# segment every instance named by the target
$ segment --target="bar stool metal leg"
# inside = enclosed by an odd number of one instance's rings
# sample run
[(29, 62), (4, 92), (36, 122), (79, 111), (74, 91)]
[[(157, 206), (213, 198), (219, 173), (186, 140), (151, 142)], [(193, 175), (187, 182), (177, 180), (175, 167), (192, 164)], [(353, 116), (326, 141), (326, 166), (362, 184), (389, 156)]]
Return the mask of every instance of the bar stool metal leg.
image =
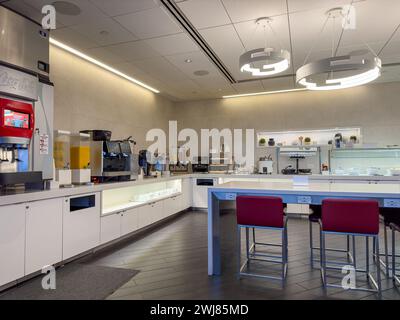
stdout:
[[(390, 278), (389, 256), (388, 258), (388, 242), (387, 231), (387, 227), (388, 226), (384, 225), (384, 241), (385, 249), (384, 247), (385, 253), (385, 264), (386, 276)], [(379, 241), (379, 240), (380, 239), (376, 240)], [(378, 253), (379, 255), (379, 250)]]
[(237, 228), (237, 263), (237, 275), (238, 279), (240, 279), (241, 267), (241, 228), (239, 225)]
[(369, 278), (370, 268), (369, 250), (369, 237), (366, 237), (366, 275), (367, 279)]
[(311, 267), (313, 270), (314, 266), (314, 256), (313, 239), (313, 233), (312, 222), (309, 222), (309, 229), (310, 247), (310, 261)]
[(400, 279), (396, 272), (396, 253), (395, 244), (396, 240), (395, 233), (396, 232), (393, 228), (392, 231), (392, 276), (394, 285), (399, 284), (400, 284)]
[[(376, 263), (377, 269), (377, 283), (378, 297), (380, 300), (382, 296), (381, 287), (381, 268), (379, 260), (377, 264)], [(376, 236), (376, 252), (380, 253), (379, 252), (379, 236)]]

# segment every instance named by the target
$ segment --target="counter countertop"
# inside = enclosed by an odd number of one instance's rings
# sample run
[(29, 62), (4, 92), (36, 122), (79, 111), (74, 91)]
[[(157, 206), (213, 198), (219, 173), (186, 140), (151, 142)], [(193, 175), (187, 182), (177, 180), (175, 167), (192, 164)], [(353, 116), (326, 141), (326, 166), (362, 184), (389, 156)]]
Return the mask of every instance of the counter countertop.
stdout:
[[(271, 175), (253, 174), (220, 174), (216, 173), (212, 174), (202, 173), (194, 173), (192, 174), (184, 174), (172, 175), (167, 177), (153, 178), (148, 178), (141, 180), (121, 182), (112, 183), (98, 184), (87, 186), (76, 186), (72, 188), (63, 188), (39, 191), (17, 192), (13, 193), (11, 192), (0, 194), (0, 205), (7, 205), (54, 198), (72, 196), (113, 189), (153, 183), (177, 179), (198, 178), (218, 178), (269, 179), (273, 180), (292, 179), (293, 176), (289, 175), (281, 175), (275, 174)], [(400, 176), (346, 176), (324, 175), (309, 175), (310, 182), (337, 180), (373, 181), (384, 181), (396, 183), (400, 183)]]

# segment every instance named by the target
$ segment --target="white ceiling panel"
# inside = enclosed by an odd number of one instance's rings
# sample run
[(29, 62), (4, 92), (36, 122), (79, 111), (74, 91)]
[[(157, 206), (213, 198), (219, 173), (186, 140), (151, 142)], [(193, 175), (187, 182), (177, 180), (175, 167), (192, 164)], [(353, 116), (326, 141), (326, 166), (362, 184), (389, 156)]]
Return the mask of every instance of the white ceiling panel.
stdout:
[(123, 58), (123, 60), (129, 62), (129, 61), (142, 60), (160, 56), (159, 54), (143, 41), (133, 41), (135, 42), (130, 42), (111, 46), (107, 47), (110, 51), (119, 56)]
[(189, 79), (184, 74), (163, 57), (156, 57), (158, 58), (147, 59), (138, 61), (134, 61), (131, 63), (144, 72), (155, 78), (166, 82), (172, 84), (176, 82), (183, 82)]
[(160, 7), (150, 9), (130, 14), (114, 17), (123, 26), (141, 39), (144, 39), (179, 33), (183, 32), (176, 22), (172, 20), (170, 16)]
[(133, 34), (125, 29), (118, 23), (111, 18), (103, 18), (96, 21), (96, 24), (88, 23), (72, 26), (71, 29), (76, 31), (101, 45), (109, 45), (117, 43), (133, 41), (138, 39)]
[[(218, 76), (220, 72), (216, 68), (205, 56), (202, 52), (198, 51), (197, 52), (193, 52), (182, 54), (180, 54), (169, 56), (164, 57), (189, 77), (192, 79), (203, 78), (207, 77)], [(209, 71), (209, 74), (205, 76), (198, 76), (194, 75), (194, 72), (200, 70)], [(185, 61), (186, 59), (190, 59), (192, 62), (187, 64)]]
[(84, 52), (88, 55), (106, 64), (114, 66), (117, 62), (118, 63), (124, 62), (124, 58), (120, 57), (122, 56), (117, 55), (107, 48), (103, 47), (97, 47), (99, 48), (86, 49)]
[[(332, 8), (340, 6), (347, 5), (351, 3), (351, 0), (288, 0), (288, 2), (289, 12), (300, 11), (305, 11), (317, 9), (321, 9), (328, 10)], [(354, 2), (355, 4), (359, 2), (370, 1), (376, 1), (374, 0), (355, 0)]]
[(239, 22), (243, 21), (254, 20), (260, 17), (270, 17), (287, 13), (286, 0), (253, 0), (249, 1), (239, 0), (222, 0), (229, 15), (233, 22)]
[(264, 47), (266, 46), (275, 48), (284, 49), (290, 49), (290, 44), (289, 29), (287, 17), (286, 15), (274, 17), (271, 23), (271, 28), (264, 28), (257, 25), (255, 21), (251, 21), (243, 22), (235, 24), (235, 27), (239, 36), (247, 50)]
[(199, 50), (198, 46), (192, 41), (186, 33), (181, 33), (179, 34), (171, 35), (158, 38), (154, 38), (145, 40), (143, 41), (147, 44), (160, 54), (165, 56), (168, 55), (172, 55), (182, 53), (197, 51)]
[[(107, 16), (103, 13), (95, 6), (87, 0), (69, 0), (67, 1), (75, 5), (80, 8), (81, 12), (77, 15), (67, 15), (57, 12), (56, 19), (60, 21), (63, 25), (68, 26), (87, 23), (96, 23), (100, 19), (101, 19)], [(44, 0), (22, 0), (26, 3), (40, 11), (44, 5), (55, 2), (54, 1)]]
[(185, 1), (178, 3), (179, 6), (184, 13), (189, 19), (192, 24), (198, 29), (206, 28), (210, 27), (219, 26), (231, 23), (225, 9), (220, 0), (192, 0), (188, 1)]
[(244, 82), (233, 84), (232, 85), (238, 93), (248, 93), (265, 91), (265, 90), (261, 81), (250, 81), (248, 82)]
[(239, 78), (239, 81), (241, 76), (239, 69), (239, 56), (245, 51), (243, 46), (233, 26), (234, 25), (228, 25), (219, 27), (201, 30), (200, 33), (229, 70), (234, 76)]
[(266, 92), (267, 91), (284, 90), (288, 89), (292, 89), (296, 86), (294, 86), (294, 81), (293, 77), (289, 76), (287, 77), (274, 78), (270, 79), (262, 80), (263, 86)]
[(93, 48), (98, 46), (98, 43), (97, 43), (86, 37), (69, 28), (59, 28), (50, 32), (51, 36), (55, 38), (55, 39), (64, 43), (70, 46), (81, 50), (84, 49)]
[(88, 0), (92, 3), (98, 7), (102, 11), (109, 16), (125, 15), (126, 14), (144, 10), (153, 8), (159, 5), (157, 3), (155, 0)]
[[(359, 43), (373, 43), (388, 39), (400, 22), (400, 0), (368, 0), (370, 1), (360, 2), (355, 5), (356, 9), (356, 30), (345, 31), (342, 42), (343, 45), (353, 45)], [(373, 23), (373, 21), (380, 21), (377, 23)], [(392, 13), (397, 11), (397, 15)]]

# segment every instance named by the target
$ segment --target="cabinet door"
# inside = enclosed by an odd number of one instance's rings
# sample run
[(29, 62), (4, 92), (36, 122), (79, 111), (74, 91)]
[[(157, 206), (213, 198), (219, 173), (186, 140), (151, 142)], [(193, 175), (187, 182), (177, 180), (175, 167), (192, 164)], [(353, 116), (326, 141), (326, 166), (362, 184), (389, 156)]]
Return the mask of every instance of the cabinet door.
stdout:
[(194, 181), (193, 190), (193, 207), (198, 208), (207, 208), (208, 206), (208, 186), (198, 186), (196, 185), (196, 181)]
[(183, 210), (187, 209), (192, 206), (192, 194), (191, 179), (183, 179), (182, 182), (182, 196), (183, 194), (182, 202)]
[(114, 214), (106, 216), (101, 217), (101, 244), (103, 244), (116, 239), (120, 237), (121, 235), (121, 212), (119, 212)]
[(151, 208), (151, 215), (150, 213), (152, 223), (162, 220), (164, 217), (164, 205), (163, 201), (159, 201), (154, 203), (150, 206)]
[(85, 252), (99, 245), (100, 241), (100, 193), (94, 193), (96, 194), (82, 195), (75, 197), (65, 198), (64, 206), (63, 225), (63, 260), (67, 259)]
[(58, 262), (62, 261), (62, 227), (63, 199), (61, 198), (47, 200), (28, 203), (26, 207), (26, 235), (25, 270), (25, 274), (29, 274), (40, 270), (45, 266), (52, 265)]
[(174, 208), (174, 209), (172, 214), (174, 214), (184, 210), (187, 208), (185, 204), (184, 203), (184, 196), (182, 195), (178, 195), (173, 198)]
[(174, 214), (175, 212), (175, 203), (176, 205), (175, 197), (173, 198), (168, 198), (163, 201), (164, 203), (164, 217), (168, 217)]
[(21, 204), (22, 205), (0, 206), (0, 260), (1, 258), (0, 267), (0, 286), (4, 285), (24, 276), (24, 266), (25, 244), (25, 205)]
[(164, 210), (163, 201), (160, 201), (156, 202), (150, 203), (139, 208), (139, 215), (138, 224), (139, 228), (142, 228), (151, 224), (164, 218)]
[(121, 234), (122, 236), (130, 233), (136, 231), (139, 227), (139, 210), (138, 208), (134, 208), (124, 211), (121, 215)]

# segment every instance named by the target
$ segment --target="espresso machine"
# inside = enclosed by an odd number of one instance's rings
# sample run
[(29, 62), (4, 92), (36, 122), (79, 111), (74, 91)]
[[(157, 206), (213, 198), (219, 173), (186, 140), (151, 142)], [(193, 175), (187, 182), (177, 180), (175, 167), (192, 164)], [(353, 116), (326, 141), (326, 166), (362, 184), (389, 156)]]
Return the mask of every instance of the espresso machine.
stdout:
[(82, 133), (90, 135), (90, 165), (92, 181), (98, 183), (120, 181), (125, 181), (136, 180), (138, 175), (138, 158), (133, 154), (131, 145), (136, 143), (129, 138), (125, 140), (119, 140), (111, 141), (111, 132), (106, 130), (86, 130), (80, 132)]

